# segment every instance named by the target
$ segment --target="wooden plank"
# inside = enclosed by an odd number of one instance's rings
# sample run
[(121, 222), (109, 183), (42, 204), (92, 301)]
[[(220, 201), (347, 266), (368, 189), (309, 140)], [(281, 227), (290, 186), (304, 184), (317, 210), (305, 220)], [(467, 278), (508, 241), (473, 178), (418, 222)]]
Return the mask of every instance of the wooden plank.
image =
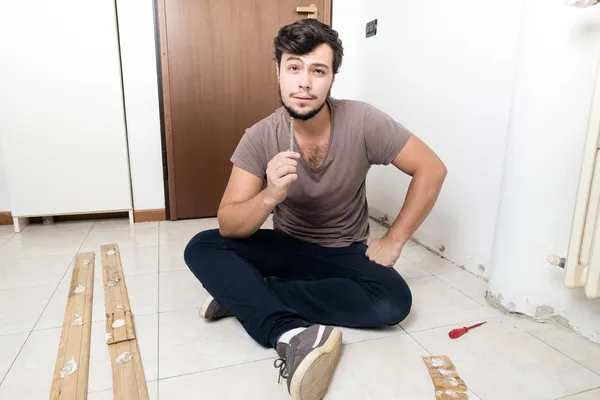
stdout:
[(450, 359), (445, 355), (441, 355), (439, 356), (424, 356), (422, 357), (427, 367), (434, 385), (436, 400), (468, 400), (468, 397), (465, 392), (467, 391), (467, 386), (456, 370), (456, 368)]
[(95, 256), (94, 252), (76, 254), (68, 298), (64, 316), (62, 331), (50, 395), (50, 400), (77, 399), (86, 399), (88, 390), (90, 347), (93, 293)]
[(107, 315), (124, 311), (131, 311), (128, 295), (127, 288), (125, 284), (119, 249), (116, 244), (101, 245), (102, 259), (102, 271), (104, 284), (105, 300), (105, 307)]
[[(148, 394), (141, 356), (137, 339), (134, 339), (114, 344), (108, 345), (111, 360), (111, 364), (113, 372), (113, 395), (115, 399), (148, 399)], [(127, 362), (118, 362), (119, 357), (123, 357), (124, 354), (131, 354), (131, 360)]]
[(111, 344), (118, 343), (123, 341), (135, 339), (135, 333), (133, 325), (133, 321), (131, 311), (124, 311), (120, 310), (120, 312), (108, 314), (106, 316), (106, 333), (107, 331), (106, 343)]
[[(136, 399), (148, 399), (148, 393), (138, 341), (136, 337), (134, 319), (131, 309), (118, 246), (114, 244), (101, 246), (103, 271), (103, 279), (105, 292), (106, 324), (107, 339), (113, 376), (113, 395), (115, 399), (131, 400)], [(121, 321), (118, 325), (113, 325), (115, 321)]]

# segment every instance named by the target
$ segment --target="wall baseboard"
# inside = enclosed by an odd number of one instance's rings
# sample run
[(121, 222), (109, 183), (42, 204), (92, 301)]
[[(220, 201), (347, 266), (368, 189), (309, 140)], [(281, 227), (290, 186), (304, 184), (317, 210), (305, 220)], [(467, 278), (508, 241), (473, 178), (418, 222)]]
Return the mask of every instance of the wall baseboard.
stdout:
[(147, 222), (166, 221), (166, 211), (163, 207), (163, 209), (158, 209), (138, 210), (134, 210), (134, 220), (136, 223), (141, 222)]
[[(105, 212), (107, 213), (79, 214), (73, 214), (52, 216), (55, 222), (63, 222), (80, 221), (100, 219), (123, 218), (128, 218), (128, 212)], [(0, 212), (0, 225), (13, 225), (14, 221), (11, 212)], [(30, 217), (29, 219), (31, 223), (42, 223), (43, 217)]]
[(0, 212), (0, 225), (12, 225), (13, 223), (13, 218), (11, 212)]
[[(54, 217), (55, 221), (75, 221), (95, 219), (114, 218), (127, 218), (127, 212), (113, 212), (115, 213), (93, 214), (85, 214), (58, 216)], [(162, 221), (166, 220), (166, 212), (164, 208), (162, 209), (136, 210), (134, 212), (134, 222), (149, 222)], [(13, 225), (13, 218), (11, 212), (0, 212), (0, 225)], [(42, 218), (31, 218), (32, 222), (41, 222)]]

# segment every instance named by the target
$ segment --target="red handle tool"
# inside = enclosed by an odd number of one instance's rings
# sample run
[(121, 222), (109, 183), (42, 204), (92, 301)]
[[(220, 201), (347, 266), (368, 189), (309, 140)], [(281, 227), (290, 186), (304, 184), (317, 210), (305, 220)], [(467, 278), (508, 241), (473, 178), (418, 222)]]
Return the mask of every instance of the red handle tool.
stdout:
[(459, 338), (470, 330), (486, 323), (487, 321), (470, 326), (470, 327), (457, 328), (449, 332), (449, 337), (453, 339)]

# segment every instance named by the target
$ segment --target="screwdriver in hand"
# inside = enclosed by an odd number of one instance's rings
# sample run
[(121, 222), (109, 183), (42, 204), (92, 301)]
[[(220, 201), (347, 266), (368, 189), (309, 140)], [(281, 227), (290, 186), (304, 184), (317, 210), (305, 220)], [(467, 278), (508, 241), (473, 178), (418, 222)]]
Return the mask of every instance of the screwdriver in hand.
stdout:
[(291, 117), (289, 123), (289, 129), (290, 147), (290, 151), (294, 152), (294, 119), (295, 118)]
[(486, 323), (487, 321), (470, 326), (470, 327), (457, 328), (449, 332), (449, 336), (451, 339), (455, 339), (460, 337), (466, 333), (470, 330)]

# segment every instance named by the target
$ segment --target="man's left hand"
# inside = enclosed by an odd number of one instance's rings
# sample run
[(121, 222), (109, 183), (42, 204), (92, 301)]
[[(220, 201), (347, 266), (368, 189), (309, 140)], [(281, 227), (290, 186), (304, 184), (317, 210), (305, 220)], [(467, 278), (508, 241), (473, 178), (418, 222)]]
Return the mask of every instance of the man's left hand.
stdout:
[(385, 237), (373, 239), (366, 251), (366, 255), (371, 261), (387, 267), (393, 267), (399, 258), (403, 247), (403, 244), (393, 241), (390, 237), (384, 236)]

